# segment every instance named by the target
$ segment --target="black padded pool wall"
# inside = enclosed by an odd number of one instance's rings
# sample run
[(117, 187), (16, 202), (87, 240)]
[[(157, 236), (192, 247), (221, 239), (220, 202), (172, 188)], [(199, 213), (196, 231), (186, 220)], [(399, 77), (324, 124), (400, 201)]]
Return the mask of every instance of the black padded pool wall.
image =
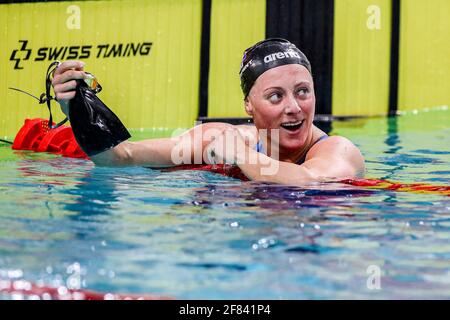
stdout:
[(267, 0), (266, 5), (266, 37), (278, 37), (285, 38), (297, 45), (306, 55), (311, 63), (316, 92), (320, 92), (316, 97), (316, 114), (331, 115), (332, 93), (333, 34), (334, 0)]

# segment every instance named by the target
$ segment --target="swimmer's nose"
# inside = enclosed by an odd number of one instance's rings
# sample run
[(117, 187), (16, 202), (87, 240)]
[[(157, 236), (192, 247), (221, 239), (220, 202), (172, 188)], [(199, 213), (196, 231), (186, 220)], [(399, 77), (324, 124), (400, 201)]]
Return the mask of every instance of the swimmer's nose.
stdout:
[(295, 99), (295, 97), (291, 95), (289, 95), (286, 97), (285, 104), (285, 108), (284, 110), (286, 114), (294, 114), (298, 113), (302, 111), (301, 107), (297, 99)]

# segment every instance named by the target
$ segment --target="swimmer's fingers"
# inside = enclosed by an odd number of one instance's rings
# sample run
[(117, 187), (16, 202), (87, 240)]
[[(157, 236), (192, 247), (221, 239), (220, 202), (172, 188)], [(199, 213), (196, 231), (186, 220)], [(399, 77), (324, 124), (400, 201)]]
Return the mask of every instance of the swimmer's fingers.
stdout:
[(59, 98), (58, 94), (59, 95), (66, 92), (73, 90), (75, 90), (77, 84), (75, 80), (73, 80), (63, 83), (54, 85), (54, 90), (56, 94), (57, 98)]
[(246, 146), (248, 146), (256, 144), (256, 141), (254, 136), (251, 132), (239, 129), (236, 129), (236, 134), (239, 140), (240, 139), (244, 142)]
[(76, 93), (75, 91), (71, 91), (69, 92), (61, 93), (56, 97), (59, 102), (70, 100), (74, 98)]
[(54, 72), (52, 82), (53, 87), (60, 84), (76, 79), (82, 79), (86, 76), (83, 70), (85, 64), (80, 61), (76, 61), (70, 60), (62, 63), (58, 66)]
[(74, 70), (71, 69), (61, 74), (54, 75), (54, 76), (52, 80), (52, 84), (54, 87), (59, 84), (60, 84), (76, 79), (84, 79), (85, 75), (84, 71), (80, 71)]
[(77, 84), (75, 80), (78, 79), (85, 79), (85, 74), (83, 70), (85, 64), (80, 61), (70, 60), (62, 63), (57, 67), (53, 74), (52, 84), (55, 94), (55, 96), (61, 107), (62, 112), (69, 116), (69, 101), (74, 98), (76, 93), (75, 90)]
[(85, 65), (85, 63), (81, 61), (71, 60), (67, 60), (69, 61), (65, 61), (58, 65), (58, 66), (54, 72), (54, 76), (62, 74), (69, 70), (76, 69), (82, 70)]
[(74, 98), (76, 93), (75, 89), (77, 85), (76, 80), (72, 80), (67, 82), (59, 84), (54, 85), (54, 90), (56, 99), (60, 105), (63, 113), (68, 117), (69, 115), (69, 101)]
[(229, 164), (233, 165), (237, 163), (237, 151), (242, 150), (245, 145), (244, 141), (241, 137), (236, 129), (232, 128), (229, 128), (222, 130), (221, 134), (217, 136), (207, 145), (205, 154), (204, 161), (209, 164)]
[(246, 144), (247, 145), (248, 145), (250, 141), (250, 137), (246, 134), (242, 134), (244, 133), (238, 128), (234, 127), (230, 128), (226, 128), (222, 133), (224, 135), (230, 140), (230, 139), (239, 143), (241, 142)]

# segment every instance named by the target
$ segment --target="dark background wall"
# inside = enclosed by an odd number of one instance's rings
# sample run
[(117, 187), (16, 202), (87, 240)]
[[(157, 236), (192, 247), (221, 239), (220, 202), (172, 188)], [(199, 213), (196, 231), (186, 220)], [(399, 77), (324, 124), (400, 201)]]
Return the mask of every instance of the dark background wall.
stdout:
[(333, 24), (334, 0), (285, 0), (281, 1), (277, 0), (267, 0), (266, 15), (266, 37), (279, 37), (287, 39), (297, 45), (306, 55), (311, 62), (313, 75), (315, 84), (315, 89), (322, 94), (316, 95), (316, 114), (331, 114), (332, 80), (333, 44)]

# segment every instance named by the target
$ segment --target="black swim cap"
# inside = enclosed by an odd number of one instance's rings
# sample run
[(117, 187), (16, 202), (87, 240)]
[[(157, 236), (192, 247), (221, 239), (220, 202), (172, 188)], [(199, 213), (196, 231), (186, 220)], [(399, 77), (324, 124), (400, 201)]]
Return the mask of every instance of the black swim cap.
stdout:
[(306, 56), (293, 44), (287, 40), (279, 38), (271, 38), (259, 42), (244, 51), (243, 57), (240, 70), (241, 87), (245, 97), (246, 98), (258, 77), (266, 71), (279, 66), (290, 64), (298, 64), (304, 66), (311, 74), (311, 66)]

